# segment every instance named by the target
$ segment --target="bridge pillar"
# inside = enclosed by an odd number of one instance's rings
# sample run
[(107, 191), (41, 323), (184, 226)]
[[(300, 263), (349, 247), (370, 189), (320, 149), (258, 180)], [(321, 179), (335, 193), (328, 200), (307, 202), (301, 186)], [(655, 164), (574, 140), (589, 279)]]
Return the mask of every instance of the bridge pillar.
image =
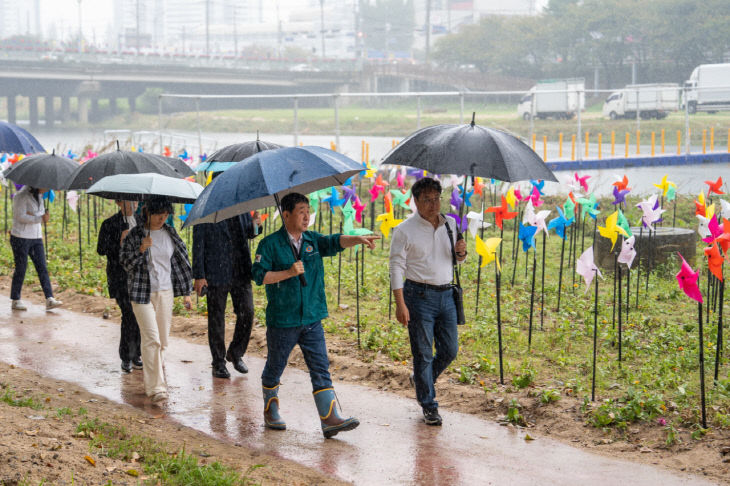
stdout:
[(16, 124), (17, 122), (17, 114), (16, 95), (12, 94), (7, 96), (7, 119), (9, 123)]
[(92, 97), (91, 100), (91, 106), (90, 119), (95, 122), (99, 120), (100, 119), (99, 112), (99, 99), (96, 97)]
[(54, 124), (55, 117), (54, 108), (54, 97), (48, 94), (45, 98), (45, 122), (46, 128), (52, 128)]
[(38, 97), (33, 95), (29, 96), (29, 112), (30, 128), (35, 130), (38, 126)]
[(83, 124), (87, 124), (89, 119), (89, 98), (85, 96), (78, 96), (78, 119), (79, 123)]
[(109, 99), (109, 106), (110, 114), (113, 116), (117, 114), (118, 110), (117, 98), (116, 97), (112, 97), (110, 98)]
[(128, 101), (129, 109), (130, 113), (134, 113), (137, 111), (136, 108), (136, 97), (130, 96), (129, 98), (128, 96)]
[(66, 122), (70, 120), (71, 116), (70, 115), (70, 96), (61, 96), (61, 104), (60, 115), (62, 122)]
[(400, 84), (399, 89), (400, 92), (409, 92), (410, 90), (410, 82), (408, 78), (403, 77), (402, 79), (401, 77), (399, 84)]

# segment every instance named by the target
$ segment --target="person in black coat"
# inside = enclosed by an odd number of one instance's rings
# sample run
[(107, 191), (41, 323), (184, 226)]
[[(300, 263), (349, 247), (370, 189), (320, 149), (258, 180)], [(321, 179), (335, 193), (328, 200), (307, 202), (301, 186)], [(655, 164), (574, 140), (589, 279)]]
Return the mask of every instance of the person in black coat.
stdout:
[(142, 369), (139, 327), (132, 308), (127, 288), (127, 274), (121, 265), (119, 259), (121, 243), (131, 229), (142, 222), (141, 217), (135, 214), (137, 202), (116, 200), (120, 211), (103, 222), (98, 233), (97, 254), (107, 257), (107, 266), (106, 270), (109, 295), (116, 300), (122, 313), (121, 332), (119, 347), (119, 354), (121, 361), (121, 369), (125, 372), (130, 372), (132, 368)]
[[(231, 378), (226, 366), (226, 361), (232, 362), (235, 369), (241, 373), (247, 373), (248, 369), (242, 359), (247, 349), (252, 328), (254, 310), (251, 282), (251, 269), (252, 265), (248, 240), (257, 237), (260, 231), (260, 216), (255, 212), (251, 214), (242, 214), (217, 223), (206, 223), (193, 226), (193, 267), (194, 289), (199, 296), (207, 295), (208, 318), (208, 336), (212, 359), (212, 375), (219, 378)], [(231, 295), (236, 321), (233, 339), (226, 352), (225, 343), (225, 309), (229, 292)]]

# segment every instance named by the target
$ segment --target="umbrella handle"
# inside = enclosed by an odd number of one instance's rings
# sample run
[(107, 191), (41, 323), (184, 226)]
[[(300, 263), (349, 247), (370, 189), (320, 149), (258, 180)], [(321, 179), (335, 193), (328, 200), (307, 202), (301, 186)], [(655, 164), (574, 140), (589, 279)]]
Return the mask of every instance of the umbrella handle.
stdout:
[(305, 287), (308, 285), (307, 280), (304, 274), (300, 274), (299, 277), (300, 284), (304, 287)]

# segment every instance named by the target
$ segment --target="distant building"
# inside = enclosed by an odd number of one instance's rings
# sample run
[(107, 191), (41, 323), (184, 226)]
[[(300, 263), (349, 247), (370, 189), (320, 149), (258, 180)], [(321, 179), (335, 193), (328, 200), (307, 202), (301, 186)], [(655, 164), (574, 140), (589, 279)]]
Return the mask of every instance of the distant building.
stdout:
[(0, 38), (5, 38), (17, 35), (28, 35), (42, 37), (40, 17), (40, 0), (27, 0), (23, 1), (13, 0), (0, 0)]

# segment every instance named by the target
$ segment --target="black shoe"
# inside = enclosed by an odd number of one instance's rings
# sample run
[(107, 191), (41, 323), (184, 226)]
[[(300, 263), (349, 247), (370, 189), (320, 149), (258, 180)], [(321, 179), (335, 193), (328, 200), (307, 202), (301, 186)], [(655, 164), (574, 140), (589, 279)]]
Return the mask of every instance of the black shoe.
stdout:
[(221, 378), (228, 379), (230, 378), (230, 374), (224, 364), (223, 366), (218, 366), (213, 368), (212, 373), (213, 376), (217, 378)]
[(442, 417), (439, 415), (437, 407), (433, 409), (423, 409), (424, 421), (427, 425), (438, 426), (442, 426)]
[(122, 371), (126, 373), (130, 373), (132, 369), (132, 365), (130, 361), (122, 361), (121, 366)]
[(132, 360), (132, 367), (135, 369), (143, 369), (143, 363), (141, 359), (141, 357), (137, 357)]
[(410, 374), (409, 377), (409, 382), (412, 388), (413, 387), (415, 390), (415, 381), (414, 374)]
[(233, 363), (233, 367), (240, 373), (244, 374), (248, 373), (248, 368), (246, 364), (242, 360), (242, 358), (234, 359), (229, 350), (226, 355), (226, 360)]

